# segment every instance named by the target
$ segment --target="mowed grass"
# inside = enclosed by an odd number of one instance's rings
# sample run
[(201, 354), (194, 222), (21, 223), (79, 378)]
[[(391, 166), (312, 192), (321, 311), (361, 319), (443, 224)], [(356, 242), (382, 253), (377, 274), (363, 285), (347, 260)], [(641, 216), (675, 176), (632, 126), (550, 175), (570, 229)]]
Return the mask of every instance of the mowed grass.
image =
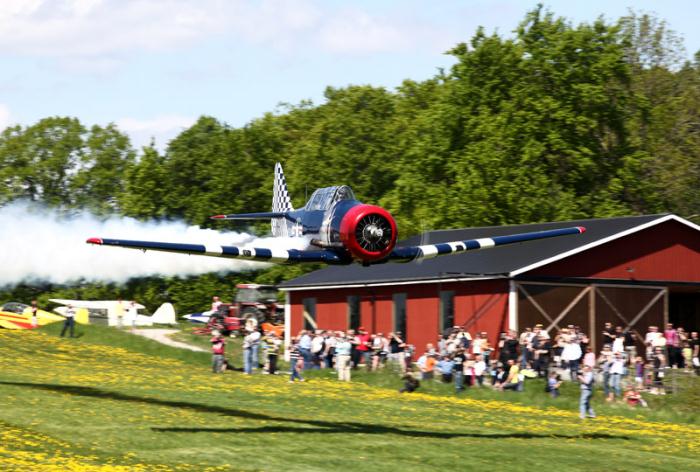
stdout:
[[(237, 372), (211, 375), (208, 354), (180, 351), (106, 327), (80, 327), (81, 338), (63, 340), (57, 336), (60, 326), (50, 326), (33, 332), (0, 330), (0, 393), (4, 402), (0, 411), (0, 470), (355, 470), (367, 468), (397, 470), (473, 470), (483, 468), (521, 470), (544, 467), (571, 470), (694, 470), (700, 450), (700, 427), (692, 424), (657, 421), (628, 412), (581, 422), (573, 409), (531, 405), (503, 400), (492, 392), (471, 392), (459, 397), (449, 394), (449, 386), (426, 386), (422, 393), (399, 395), (389, 377), (364, 374), (351, 384), (340, 384), (325, 373), (314, 373), (306, 383), (288, 384), (286, 376), (245, 376)], [(387, 387), (369, 384), (387, 382)]]

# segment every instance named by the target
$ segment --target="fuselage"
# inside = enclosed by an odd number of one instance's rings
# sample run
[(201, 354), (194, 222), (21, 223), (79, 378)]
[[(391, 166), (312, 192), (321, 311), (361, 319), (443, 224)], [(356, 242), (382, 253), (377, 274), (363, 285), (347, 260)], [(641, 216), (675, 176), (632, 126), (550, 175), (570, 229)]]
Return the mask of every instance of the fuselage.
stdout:
[(356, 260), (363, 262), (375, 262), (387, 257), (395, 245), (397, 237), (396, 225), (392, 216), (381, 207), (365, 204), (357, 200), (349, 186), (338, 186), (317, 189), (302, 209), (290, 211), (286, 215), (287, 231), (290, 236), (306, 237), (310, 241), (309, 248), (322, 248), (336, 252), (340, 258), (349, 262)]

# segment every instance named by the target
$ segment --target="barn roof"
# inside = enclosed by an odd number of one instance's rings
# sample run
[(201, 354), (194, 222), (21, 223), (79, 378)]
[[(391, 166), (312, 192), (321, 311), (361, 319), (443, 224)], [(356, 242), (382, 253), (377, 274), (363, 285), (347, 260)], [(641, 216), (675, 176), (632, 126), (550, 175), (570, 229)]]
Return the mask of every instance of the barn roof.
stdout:
[(435, 280), (456, 279), (486, 279), (512, 277), (552, 262), (669, 220), (674, 220), (692, 227), (700, 231), (700, 227), (684, 219), (672, 214), (651, 215), (502, 226), (481, 227), (450, 230), (433, 231), (401, 241), (397, 246), (439, 243), (577, 226), (586, 226), (586, 232), (581, 235), (559, 237), (504, 246), (486, 250), (467, 252), (407, 263), (388, 263), (364, 267), (358, 264), (346, 266), (330, 266), (283, 283), (279, 287), (284, 290), (301, 290), (315, 288), (347, 287), (373, 285), (388, 285)]

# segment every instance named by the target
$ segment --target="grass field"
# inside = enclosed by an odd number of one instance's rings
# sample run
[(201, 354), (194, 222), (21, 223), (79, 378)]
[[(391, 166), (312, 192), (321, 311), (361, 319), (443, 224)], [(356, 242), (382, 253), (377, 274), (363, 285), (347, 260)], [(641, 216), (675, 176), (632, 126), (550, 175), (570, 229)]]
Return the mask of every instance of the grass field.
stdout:
[(177, 350), (106, 327), (80, 327), (81, 338), (60, 339), (57, 325), (32, 332), (0, 330), (0, 393), (4, 402), (0, 414), (0, 470), (112, 470), (123, 471), (158, 470), (357, 470), (370, 468), (386, 470), (490, 469), (529, 470), (555, 467), (560, 470), (698, 470), (700, 431), (692, 407), (685, 415), (679, 399), (678, 408), (631, 411), (625, 407), (597, 405), (601, 417), (582, 423), (575, 412), (575, 391), (569, 389), (558, 404), (538, 392), (505, 395), (483, 390), (456, 397), (446, 385), (425, 386), (421, 393), (400, 395), (395, 389), (397, 380), (388, 375), (362, 374), (351, 385), (334, 382), (326, 372), (313, 373), (307, 383), (288, 384), (285, 376), (244, 376), (236, 372), (213, 376), (209, 371), (209, 354)]

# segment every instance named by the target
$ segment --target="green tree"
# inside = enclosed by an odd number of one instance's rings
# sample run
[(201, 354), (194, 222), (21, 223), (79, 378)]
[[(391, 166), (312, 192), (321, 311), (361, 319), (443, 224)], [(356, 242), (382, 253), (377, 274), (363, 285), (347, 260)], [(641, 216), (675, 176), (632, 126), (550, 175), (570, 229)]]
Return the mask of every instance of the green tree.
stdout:
[(24, 128), (17, 126), (6, 129), (0, 137), (0, 158), (1, 178), (6, 187), (2, 194), (4, 201), (23, 198), (55, 206), (60, 205), (71, 206), (74, 202), (71, 186), (71, 177), (83, 155), (83, 136), (85, 129), (76, 118), (51, 117), (40, 120), (37, 124)]
[(166, 170), (164, 164), (164, 158), (153, 145), (142, 148), (142, 153), (138, 162), (127, 169), (125, 179), (125, 189), (119, 197), (123, 214), (140, 219), (164, 219), (168, 216), (164, 202), (165, 196), (169, 190), (166, 185)]
[(77, 171), (71, 180), (71, 191), (73, 203), (76, 207), (87, 209), (96, 215), (107, 215), (116, 213), (120, 210), (118, 202), (120, 196), (124, 191), (124, 184), (126, 176), (134, 162), (135, 153), (131, 147), (129, 138), (118, 130), (113, 123), (104, 128), (95, 125), (90, 130), (86, 138)]

